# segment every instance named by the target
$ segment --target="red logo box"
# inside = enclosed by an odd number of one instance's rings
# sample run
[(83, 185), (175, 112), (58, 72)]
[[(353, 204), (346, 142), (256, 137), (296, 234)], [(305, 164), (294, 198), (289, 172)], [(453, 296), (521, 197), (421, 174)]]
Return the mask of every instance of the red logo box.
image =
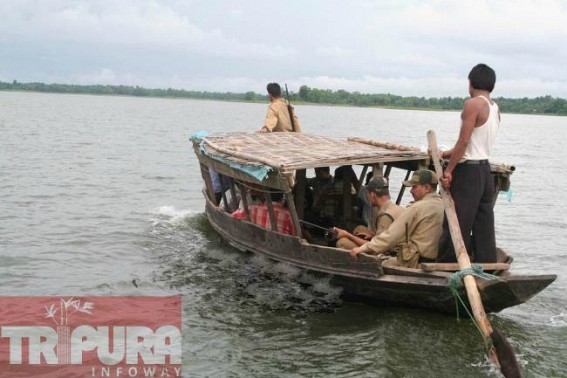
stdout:
[(52, 377), (181, 377), (182, 338), (181, 327), (182, 301), (180, 296), (154, 297), (0, 297), (0, 376), (5, 377), (28, 377), (33, 376)]

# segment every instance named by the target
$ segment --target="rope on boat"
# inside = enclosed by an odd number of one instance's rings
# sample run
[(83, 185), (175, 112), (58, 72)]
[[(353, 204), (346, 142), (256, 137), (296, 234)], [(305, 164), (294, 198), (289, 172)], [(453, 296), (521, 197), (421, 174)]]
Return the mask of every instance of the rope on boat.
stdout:
[(462, 269), (456, 272), (450, 277), (448, 286), (455, 299), (457, 318), (457, 320), (460, 320), (459, 311), (459, 301), (467, 313), (472, 320), (475, 326), (479, 332), (483, 340), (485, 340), (485, 346), (487, 350), (491, 347), (490, 343), (492, 342), (490, 338), (486, 339), (479, 325), (459, 294), (459, 288), (463, 286), (462, 280), (466, 275), (470, 275), (487, 280), (494, 280), (499, 278), (493, 274), (485, 273), (483, 270), (482, 265), (478, 264), (473, 264), (471, 267)]

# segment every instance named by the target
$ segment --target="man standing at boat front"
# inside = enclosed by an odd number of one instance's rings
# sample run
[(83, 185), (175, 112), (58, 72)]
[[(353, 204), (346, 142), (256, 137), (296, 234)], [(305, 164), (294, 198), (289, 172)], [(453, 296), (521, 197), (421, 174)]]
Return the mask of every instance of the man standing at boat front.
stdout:
[[(478, 64), (469, 72), (469, 93), (471, 98), (465, 102), (461, 117), (462, 122), (459, 137), (453, 149), (441, 153), (441, 158), (449, 158), (449, 163), (440, 181), (444, 188), (450, 189), (455, 203), (455, 207), (464, 242), (469, 253), (474, 253), (474, 262), (497, 262), (494, 223), (493, 201), (494, 193), (494, 181), (488, 159), (499, 127), (500, 119), (500, 112), (497, 104), (491, 99), (490, 95), (495, 85), (496, 77), (494, 70), (484, 64)], [(443, 233), (440, 241), (438, 262), (453, 262), (457, 261), (446, 217), (443, 226)]]
[[(293, 113), (288, 106), (287, 102), (282, 97), (281, 88), (278, 83), (269, 83), (267, 86), (268, 97), (270, 102), (263, 127), (257, 131), (262, 133), (269, 132), (301, 132), (301, 127), (298, 119)], [(291, 115), (293, 115), (293, 123), (292, 119)]]

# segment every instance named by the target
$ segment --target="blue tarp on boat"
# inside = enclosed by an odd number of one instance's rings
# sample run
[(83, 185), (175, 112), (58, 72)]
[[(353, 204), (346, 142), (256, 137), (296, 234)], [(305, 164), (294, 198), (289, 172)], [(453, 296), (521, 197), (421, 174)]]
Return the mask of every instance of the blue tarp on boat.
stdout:
[(258, 166), (247, 165), (235, 162), (216, 155), (214, 155), (208, 152), (205, 147), (205, 143), (204, 139), (209, 135), (206, 131), (199, 131), (190, 136), (190, 141), (199, 141), (200, 150), (204, 155), (229, 166), (234, 169), (240, 171), (253, 177), (260, 181), (263, 181), (273, 169), (272, 167), (264, 165)]

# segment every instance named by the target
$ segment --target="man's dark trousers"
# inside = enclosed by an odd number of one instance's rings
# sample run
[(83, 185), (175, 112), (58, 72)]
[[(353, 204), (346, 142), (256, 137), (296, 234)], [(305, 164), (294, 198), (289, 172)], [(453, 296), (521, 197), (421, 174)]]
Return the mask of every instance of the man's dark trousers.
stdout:
[[(457, 165), (453, 173), (453, 178), (450, 189), (455, 203), (455, 207), (464, 242), (468, 252), (472, 254), (474, 262), (496, 262), (496, 247), (494, 225), (493, 201), (494, 193), (494, 179), (490, 169), (490, 164), (486, 160), (461, 163)], [(457, 262), (453, 245), (446, 216), (443, 223), (443, 230), (439, 246), (438, 262)]]

